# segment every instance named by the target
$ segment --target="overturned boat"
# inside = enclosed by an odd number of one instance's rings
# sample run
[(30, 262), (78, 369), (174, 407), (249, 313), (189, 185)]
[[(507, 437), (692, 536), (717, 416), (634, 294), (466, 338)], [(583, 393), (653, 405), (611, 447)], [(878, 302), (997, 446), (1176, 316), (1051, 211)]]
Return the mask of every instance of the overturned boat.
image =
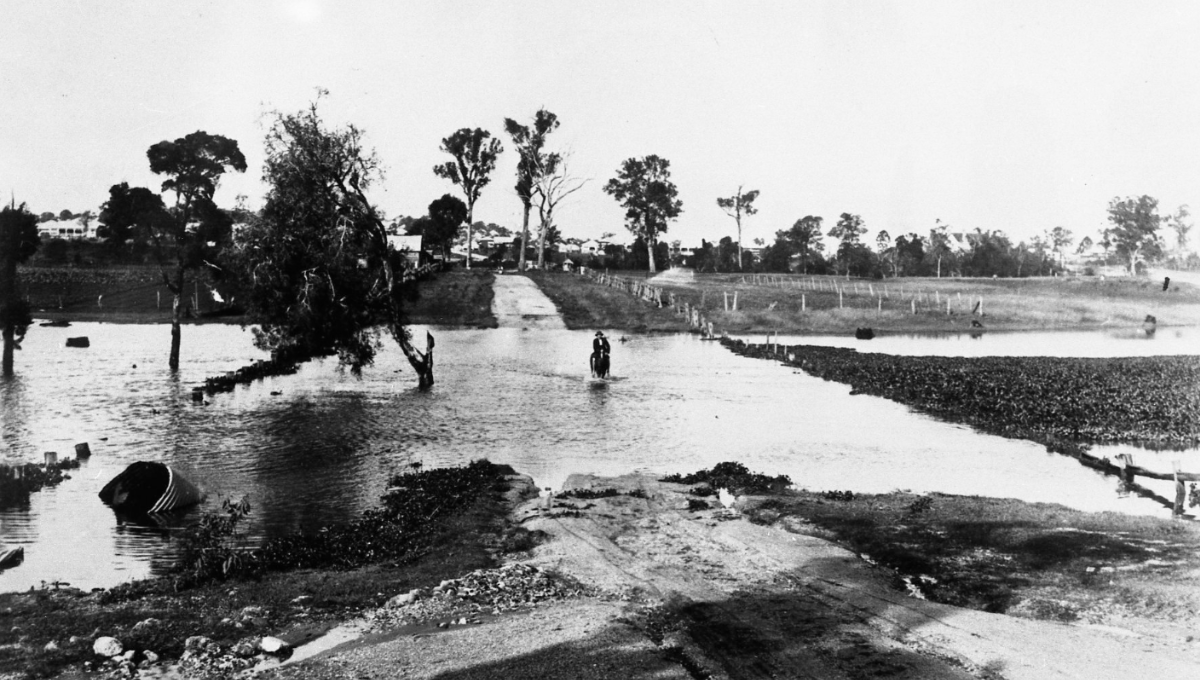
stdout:
[(204, 497), (203, 493), (192, 483), (170, 467), (162, 463), (138, 461), (132, 464), (106, 484), (99, 493), (100, 499), (115, 509), (129, 514), (152, 514), (185, 508), (200, 503)]
[(6, 548), (0, 545), (0, 570), (4, 570), (18, 565), (23, 561), (24, 555), (24, 547)]

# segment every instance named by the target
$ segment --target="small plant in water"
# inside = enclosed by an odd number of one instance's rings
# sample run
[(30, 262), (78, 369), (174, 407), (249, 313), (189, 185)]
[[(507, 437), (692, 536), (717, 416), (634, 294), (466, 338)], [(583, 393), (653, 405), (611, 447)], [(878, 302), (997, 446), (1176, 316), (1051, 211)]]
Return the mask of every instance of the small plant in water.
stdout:
[(223, 500), (221, 512), (205, 513), (197, 524), (189, 529), (182, 539), (183, 551), (180, 560), (181, 571), (190, 571), (199, 580), (223, 579), (253, 571), (255, 560), (251, 550), (246, 546), (244, 533), (238, 530), (238, 525), (252, 511), (248, 500), (243, 498), (235, 502), (230, 499)]

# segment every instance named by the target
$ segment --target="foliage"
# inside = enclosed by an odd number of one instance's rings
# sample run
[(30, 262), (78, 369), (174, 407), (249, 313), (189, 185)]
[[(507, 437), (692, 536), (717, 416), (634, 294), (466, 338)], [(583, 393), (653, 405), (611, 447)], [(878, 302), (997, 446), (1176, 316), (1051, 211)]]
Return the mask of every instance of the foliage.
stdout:
[(189, 528), (181, 537), (181, 551), (178, 568), (188, 573), (197, 581), (221, 580), (237, 576), (254, 575), (260, 565), (248, 543), (244, 532), (239, 530), (239, 526), (252, 510), (249, 502), (244, 498), (235, 502), (230, 499), (224, 499), (220, 513), (205, 513), (196, 525)]
[(446, 194), (430, 203), (428, 207), (428, 219), (426, 231), (420, 232), (424, 235), (429, 246), (441, 248), (443, 254), (443, 259), (448, 262), (450, 246), (457, 236), (463, 223), (469, 216), (469, 207), (456, 197)]
[(99, 237), (118, 247), (131, 239), (145, 241), (149, 239), (152, 232), (165, 230), (166, 226), (162, 222), (171, 219), (160, 196), (143, 187), (130, 187), (126, 181), (109, 187), (110, 199), (103, 204), (99, 220), (101, 225), (96, 232)]
[(827, 490), (822, 493), (822, 498), (829, 500), (841, 502), (852, 502), (855, 498), (855, 494), (849, 490), (840, 491), (836, 490)]
[[(559, 126), (559, 120), (555, 114), (543, 108), (536, 111), (532, 127), (523, 125), (510, 118), (505, 118), (505, 128), (519, 154), (516, 172), (517, 180), (514, 188), (523, 205), (523, 221), (521, 237), (521, 244), (529, 244), (528, 228), (529, 214), (532, 208), (534, 195), (547, 163), (543, 151), (547, 136)], [(520, 270), (525, 270), (525, 256), (526, 248), (521, 247), (519, 258)]]
[(277, 113), (267, 136), (264, 177), (269, 187), (261, 216), (242, 230), (237, 258), (247, 291), (244, 295), (251, 318), (260, 326), (255, 331), (255, 345), (280, 357), (298, 360), (336, 353), (341, 364), (356, 374), (372, 362), (379, 345), (379, 324), (385, 324), (404, 349), (409, 338), (402, 314), (402, 289), (393, 277), (407, 265), (403, 256), (388, 250), (381, 219), (362, 193), (380, 178), (380, 163), (374, 152), (363, 148), (363, 132), (351, 124), (338, 130), (325, 127), (315, 102), (308, 109), (292, 114)]
[(468, 267), (469, 269), (472, 249), (473, 210), (482, 190), (490, 181), (490, 175), (503, 148), (499, 139), (491, 139), (491, 133), (480, 128), (461, 128), (450, 136), (442, 140), (441, 151), (451, 155), (453, 160), (433, 167), (433, 172), (438, 176), (448, 179), (461, 188), (466, 199), (465, 217), (468, 227)]
[(849, 213), (842, 213), (837, 223), (829, 230), (828, 235), (840, 241), (836, 257), (839, 268), (848, 276), (850, 276), (851, 262), (856, 256), (855, 250), (860, 244), (860, 238), (865, 234), (867, 230), (860, 216)]
[[(616, 178), (610, 179), (603, 189), (626, 209), (626, 223), (631, 232), (653, 246), (659, 235), (667, 231), (668, 223), (682, 213), (682, 203), (678, 196), (678, 189), (670, 179), (669, 161), (653, 154), (640, 159), (630, 158), (623, 162)], [(656, 271), (652, 262), (649, 271)]]
[(756, 473), (752, 473), (743, 464), (735, 462), (721, 462), (709, 470), (702, 470), (686, 475), (674, 474), (663, 477), (660, 481), (669, 483), (690, 484), (703, 483), (714, 489), (724, 488), (735, 494), (767, 494), (780, 493), (793, 483), (787, 475), (772, 476)]
[(753, 204), (760, 193), (759, 190), (752, 190), (744, 193), (739, 185), (737, 192), (731, 197), (717, 199), (717, 205), (736, 220), (738, 235), (738, 264), (741, 269), (742, 259), (741, 245), (742, 237), (742, 216), (754, 215), (757, 211)]
[(1144, 195), (1136, 198), (1130, 197), (1123, 200), (1118, 197), (1111, 200), (1108, 209), (1108, 220), (1111, 226), (1104, 231), (1105, 238), (1111, 242), (1120, 256), (1127, 260), (1130, 273), (1135, 273), (1137, 264), (1158, 256), (1161, 252), (1161, 245), (1157, 234), (1162, 218), (1157, 214), (1158, 200), (1149, 196)]

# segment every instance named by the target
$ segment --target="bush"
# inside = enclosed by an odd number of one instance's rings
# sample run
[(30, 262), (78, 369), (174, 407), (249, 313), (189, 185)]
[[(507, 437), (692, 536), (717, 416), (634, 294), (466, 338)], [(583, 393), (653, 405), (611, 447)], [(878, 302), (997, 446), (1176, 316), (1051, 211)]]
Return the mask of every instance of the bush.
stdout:
[(703, 483), (714, 489), (724, 488), (735, 494), (763, 494), (780, 493), (793, 483), (787, 475), (781, 475), (773, 477), (757, 473), (751, 473), (743, 464), (735, 462), (724, 462), (716, 465), (710, 470), (702, 470), (686, 476), (675, 474), (662, 478), (661, 481), (670, 483), (693, 484)]

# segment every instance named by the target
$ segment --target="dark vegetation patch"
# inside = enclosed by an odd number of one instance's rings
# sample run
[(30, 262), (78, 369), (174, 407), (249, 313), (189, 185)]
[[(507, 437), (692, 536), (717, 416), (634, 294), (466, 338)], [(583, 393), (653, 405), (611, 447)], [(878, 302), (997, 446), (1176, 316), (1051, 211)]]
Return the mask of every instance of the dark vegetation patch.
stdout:
[(686, 475), (674, 474), (661, 478), (663, 482), (683, 484), (705, 484), (711, 489), (726, 489), (735, 494), (765, 494), (780, 493), (792, 484), (790, 479), (787, 475), (771, 476), (750, 472), (743, 464), (735, 462), (723, 462), (716, 465), (710, 470), (702, 470)]
[[(509, 487), (503, 478), (511, 470), (482, 461), (465, 467), (400, 475), (381, 506), (350, 525), (267, 543), (227, 576), (220, 570), (224, 560), (214, 559), (198, 571), (199, 563), (173, 576), (131, 583), (93, 593), (48, 587), (27, 592), (0, 594), (0, 672), (45, 676), (92, 658), (92, 641), (99, 635), (113, 635), (129, 648), (150, 649), (167, 659), (180, 656), (185, 638), (202, 634), (225, 646), (248, 636), (277, 635), (294, 642), (317, 635), (331, 624), (371, 607), (380, 607), (393, 595), (416, 588), (427, 588), (478, 569), (495, 567), (498, 551), (505, 549), (509, 503), (502, 497)], [(208, 547), (239, 548), (233, 534), (218, 529)], [(134, 625), (151, 617), (161, 623), (133, 632)], [(403, 525), (411, 531), (395, 545), (384, 545), (395, 538)], [(245, 607), (261, 608), (261, 613), (243, 621)], [(538, 537), (522, 538), (510, 531), (507, 536), (518, 544)], [(228, 517), (228, 510), (208, 519), (215, 524)], [(59, 649), (47, 651), (44, 646), (53, 639)]]
[(49, 465), (28, 463), (21, 465), (0, 465), (0, 509), (28, 504), (30, 494), (46, 487), (52, 487), (71, 477), (67, 470), (80, 468), (80, 463), (75, 458), (67, 458)]
[(1193, 446), (1200, 442), (1200, 356), (1173, 356), (1108, 358), (1017, 357), (926, 357), (861, 353), (851, 349), (809, 346), (788, 346), (780, 356), (766, 351), (763, 346), (726, 344), (738, 354), (776, 360), (791, 352), (794, 365), (817, 377), (850, 385), (854, 394), (868, 394), (896, 401), (946, 420), (961, 422), (994, 434), (1037, 441), (1060, 453), (1084, 453), (1088, 442), (1139, 442), (1176, 446)]
[(934, 494), (926, 497), (902, 493), (879, 495), (857, 494), (851, 499), (830, 499), (823, 493), (798, 492), (765, 500), (745, 512), (752, 521), (773, 525), (786, 515), (801, 518), (814, 534), (834, 541), (896, 572), (898, 588), (916, 587), (930, 600), (992, 612), (1005, 612), (1063, 620), (1082, 618), (1101, 623), (1120, 599), (1122, 614), (1169, 620), (1177, 615), (1190, 616), (1197, 605), (1200, 529), (1189, 523), (1114, 513), (1084, 513), (1056, 505), (1027, 503), (1013, 500)]

